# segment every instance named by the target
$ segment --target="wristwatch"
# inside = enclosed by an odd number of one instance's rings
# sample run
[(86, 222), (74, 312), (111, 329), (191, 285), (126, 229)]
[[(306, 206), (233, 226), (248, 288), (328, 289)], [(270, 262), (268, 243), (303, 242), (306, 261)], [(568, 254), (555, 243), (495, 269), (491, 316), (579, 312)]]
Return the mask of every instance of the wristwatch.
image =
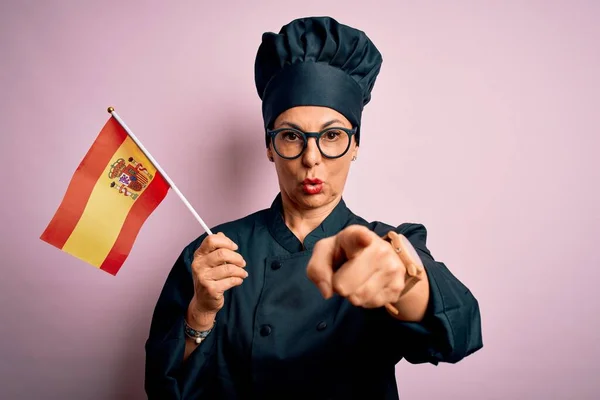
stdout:
[(399, 234), (394, 231), (390, 231), (382, 237), (384, 240), (388, 241), (399, 256), (406, 269), (405, 287), (400, 296), (400, 297), (413, 287), (418, 281), (422, 279), (422, 274), (424, 271), (424, 267), (421, 260), (416, 251), (405, 236)]

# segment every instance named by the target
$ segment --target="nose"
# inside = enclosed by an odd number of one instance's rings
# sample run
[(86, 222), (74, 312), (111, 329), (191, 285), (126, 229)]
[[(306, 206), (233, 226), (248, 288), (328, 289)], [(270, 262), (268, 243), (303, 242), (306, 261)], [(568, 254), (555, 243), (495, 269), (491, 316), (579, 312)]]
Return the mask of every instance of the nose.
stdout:
[(319, 164), (321, 161), (321, 154), (317, 144), (316, 138), (308, 138), (307, 146), (303, 154), (302, 159), (304, 165), (309, 168)]

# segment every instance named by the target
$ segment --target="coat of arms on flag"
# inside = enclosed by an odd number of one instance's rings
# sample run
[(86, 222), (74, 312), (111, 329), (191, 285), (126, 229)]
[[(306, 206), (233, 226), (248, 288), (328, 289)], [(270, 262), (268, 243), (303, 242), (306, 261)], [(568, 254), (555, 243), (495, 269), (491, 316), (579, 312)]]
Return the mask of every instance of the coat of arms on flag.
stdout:
[(111, 166), (109, 173), (109, 177), (112, 181), (110, 186), (118, 191), (118, 192), (135, 200), (148, 185), (153, 178), (153, 175), (149, 173), (142, 163), (134, 160), (133, 157), (129, 157), (127, 161), (122, 158), (117, 159)]

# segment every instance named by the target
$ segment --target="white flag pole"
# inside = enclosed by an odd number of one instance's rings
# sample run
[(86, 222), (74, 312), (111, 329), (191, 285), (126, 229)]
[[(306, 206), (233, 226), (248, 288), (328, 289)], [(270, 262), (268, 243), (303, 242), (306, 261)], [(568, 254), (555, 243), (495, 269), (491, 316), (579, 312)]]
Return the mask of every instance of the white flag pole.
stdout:
[(211, 235), (212, 232), (192, 206), (171, 179), (134, 134), (118, 115), (113, 107), (109, 107), (108, 111), (119, 123), (127, 133), (129, 136), (137, 145), (163, 177), (172, 189), (179, 197), (203, 228), (207, 234)]

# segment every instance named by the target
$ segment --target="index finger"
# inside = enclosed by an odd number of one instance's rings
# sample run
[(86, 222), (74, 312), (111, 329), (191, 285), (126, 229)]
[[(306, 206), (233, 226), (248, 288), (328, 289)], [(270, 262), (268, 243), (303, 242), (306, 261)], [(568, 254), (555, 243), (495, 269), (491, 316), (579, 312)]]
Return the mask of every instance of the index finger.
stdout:
[(356, 257), (367, 247), (372, 243), (376, 235), (366, 227), (359, 225), (351, 225), (340, 232), (336, 237), (336, 245), (343, 253), (346, 259), (351, 259)]
[(220, 248), (225, 248), (234, 251), (238, 250), (238, 245), (222, 233), (220, 231), (219, 233), (207, 236), (203, 241), (197, 250), (195, 251), (194, 256), (201, 255), (206, 255)]
[(328, 299), (333, 295), (332, 286), (332, 281), (334, 265), (335, 265), (336, 255), (335, 237), (330, 237), (319, 241), (315, 244), (312, 255), (307, 266), (307, 275), (310, 280), (316, 284), (324, 298)]

